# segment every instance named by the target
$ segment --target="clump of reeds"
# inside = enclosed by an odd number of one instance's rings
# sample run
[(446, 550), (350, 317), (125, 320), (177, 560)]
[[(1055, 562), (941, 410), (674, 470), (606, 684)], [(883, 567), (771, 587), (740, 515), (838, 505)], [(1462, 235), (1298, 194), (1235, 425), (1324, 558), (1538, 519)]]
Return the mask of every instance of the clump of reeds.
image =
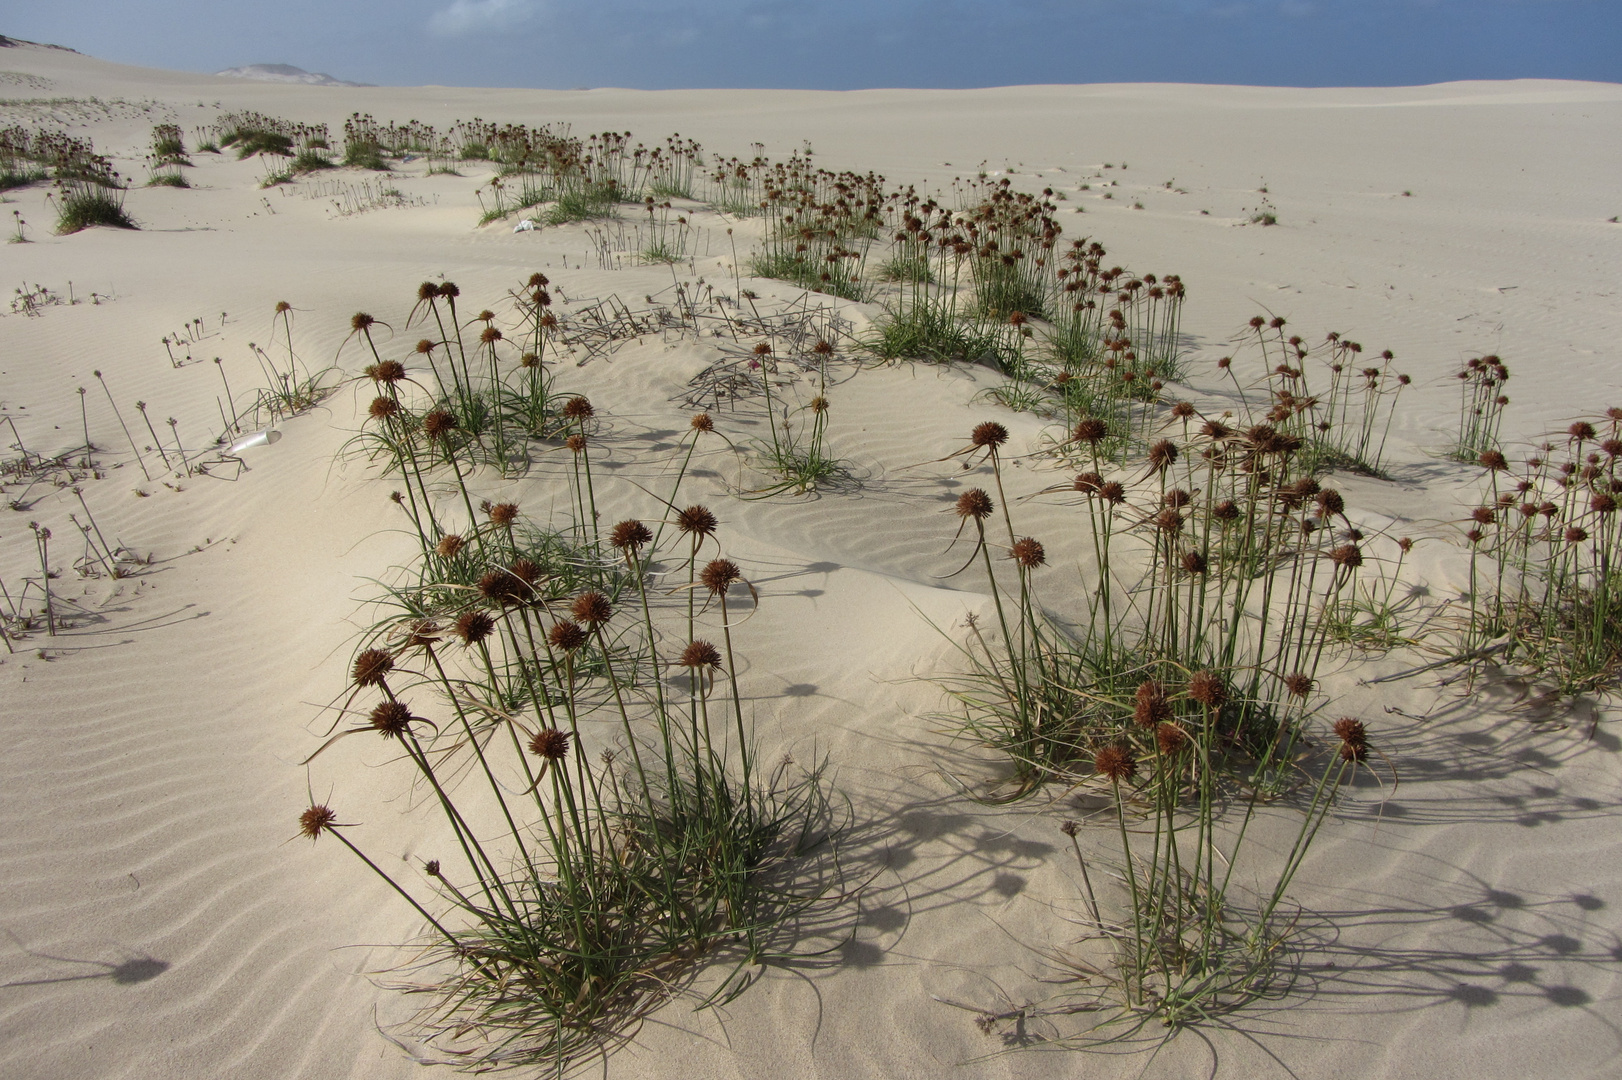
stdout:
[[(367, 438), (421, 542), (421, 555), (388, 592), (389, 615), (375, 626), (354, 662), (343, 718), (316, 753), (353, 734), (386, 739), (446, 821), (448, 850), (422, 867), (419, 882), (402, 882), (366, 856), (327, 806), (312, 806), (300, 820), (303, 836), (335, 835), (414, 907), (426, 924), (427, 961), (409, 990), (431, 998), (420, 1018), (432, 1044), (465, 1069), (538, 1064), (557, 1070), (615, 1046), (640, 1018), (712, 968), (701, 1004), (725, 1001), (749, 985), (752, 969), (785, 949), (790, 918), (831, 897), (828, 886), (804, 878), (805, 859), (828, 845), (828, 800), (818, 775), (762, 767), (739, 692), (734, 630), (755, 595), (735, 563), (718, 556), (718, 520), (702, 505), (679, 510), (679, 487), (694, 445), (713, 425), (695, 422), (658, 530), (633, 519), (601, 529), (589, 461), (597, 410), (578, 394), (557, 402), (543, 367), (553, 325), (544, 275), (512, 293), (519, 325), (500, 332), (491, 313), (479, 313), (477, 344), (460, 339), (455, 285), (424, 285), (411, 318), (440, 330), (401, 362), (381, 355), (370, 316), (355, 316), (353, 331), (373, 357)], [(481, 462), (504, 462), (520, 441), (564, 436), (572, 520), (558, 529), (537, 527), (515, 505), (473, 499)], [(540, 350), (510, 378), (502, 350), (510, 337)], [(468, 783), (483, 789), (492, 818), (473, 821)], [(678, 583), (680, 602), (667, 611), (660, 579)], [(528, 413), (537, 431), (514, 422)]]

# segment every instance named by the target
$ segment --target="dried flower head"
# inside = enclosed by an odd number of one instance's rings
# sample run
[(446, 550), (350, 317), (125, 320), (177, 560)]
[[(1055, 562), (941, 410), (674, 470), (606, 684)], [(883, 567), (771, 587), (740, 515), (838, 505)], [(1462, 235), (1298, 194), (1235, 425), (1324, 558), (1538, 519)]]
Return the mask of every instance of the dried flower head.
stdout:
[(1478, 459), (1480, 465), (1492, 471), (1503, 471), (1508, 469), (1508, 461), (1501, 452), (1494, 450), (1489, 450), (1482, 453)]
[(1043, 566), (1046, 562), (1044, 546), (1034, 538), (1024, 537), (1017, 540), (1011, 548), (1011, 558), (1025, 569), (1033, 569)]
[(566, 401), (562, 410), (562, 414), (566, 419), (580, 421), (592, 418), (595, 414), (593, 406), (585, 396), (574, 396)]
[(1219, 709), (1229, 698), (1228, 690), (1223, 681), (1214, 671), (1206, 670), (1195, 673), (1190, 679), (1187, 688), (1189, 697), (1211, 709)]
[(385, 396), (377, 396), (371, 403), (368, 410), (369, 415), (372, 419), (383, 420), (396, 416), (400, 411), (400, 406), (395, 399)]
[(1573, 543), (1580, 543), (1588, 540), (1588, 534), (1586, 530), (1579, 526), (1570, 526), (1565, 531), (1564, 536), (1567, 541)]
[(1286, 688), (1290, 695), (1303, 698), (1309, 695), (1314, 688), (1315, 682), (1311, 677), (1301, 672), (1295, 672), (1286, 677), (1284, 681)]
[(435, 410), (423, 416), (422, 425), (424, 433), (431, 439), (437, 439), (447, 436), (459, 426), (455, 416), (446, 410)]
[(1102, 476), (1095, 472), (1087, 472), (1076, 475), (1072, 485), (1073, 490), (1091, 495), (1098, 493), (1104, 482)]
[(1108, 437), (1108, 424), (1104, 420), (1090, 417), (1080, 420), (1075, 426), (1072, 433), (1074, 441), (1095, 444), (1102, 441)]
[(699, 581), (713, 594), (723, 594), (731, 585), (742, 579), (741, 569), (729, 559), (717, 558), (709, 562), (699, 574)]
[(353, 665), (352, 676), (354, 685), (358, 687), (381, 686), (385, 684), (386, 675), (394, 668), (394, 660), (391, 654), (384, 650), (372, 648), (362, 651), (357, 657)]
[(489, 506), (487, 513), (491, 522), (501, 527), (509, 527), (517, 520), (519, 508), (515, 503), (497, 503)]
[(1169, 757), (1175, 754), (1188, 744), (1189, 740), (1188, 733), (1180, 726), (1171, 722), (1162, 722), (1156, 726), (1155, 733), (1156, 743), (1161, 754)]
[(596, 625), (607, 622), (612, 617), (613, 609), (608, 597), (599, 591), (591, 590), (580, 594), (572, 601), (570, 609), (572, 616), (581, 623)]
[(478, 581), (477, 586), (480, 593), (484, 598), (502, 606), (516, 606), (528, 603), (533, 595), (528, 583), (521, 580), (508, 569), (497, 568), (486, 572)]
[(493, 618), (483, 611), (468, 611), (458, 617), (453, 628), (458, 637), (467, 645), (474, 645), (485, 639), (494, 631), (495, 625)]
[(577, 433), (568, 436), (565, 440), (565, 447), (575, 454), (581, 454), (587, 448), (587, 440), (585, 436)]
[(1330, 557), (1337, 567), (1345, 569), (1356, 569), (1362, 565), (1362, 555), (1359, 547), (1354, 544), (1346, 544), (1336, 548), (1330, 553)]
[(551, 645), (566, 652), (571, 652), (584, 646), (588, 639), (587, 632), (578, 624), (569, 620), (562, 620), (553, 624), (548, 633), (548, 640)]
[(561, 761), (567, 755), (570, 736), (568, 732), (552, 728), (541, 728), (529, 741), (528, 748), (532, 754), (549, 762)]
[(405, 378), (407, 373), (403, 365), (396, 361), (387, 360), (367, 366), (366, 373), (375, 383), (393, 384)]
[(1170, 440), (1159, 440), (1149, 447), (1148, 459), (1151, 472), (1162, 472), (1178, 459), (1178, 449)]
[(385, 700), (374, 708), (369, 717), (370, 726), (381, 734), (385, 739), (396, 738), (409, 733), (410, 725), (415, 719), (405, 704), (392, 700)]
[(435, 551), (441, 558), (453, 558), (463, 549), (465, 542), (461, 536), (456, 534), (447, 534), (439, 540), (435, 547)]
[(700, 432), (712, 432), (715, 430), (713, 420), (709, 413), (705, 412), (696, 413), (691, 419), (690, 426), (693, 430)]
[(973, 447), (995, 449), (1006, 443), (1009, 437), (1009, 433), (1005, 426), (994, 421), (986, 421), (977, 425), (971, 433), (970, 442)]
[(633, 552), (650, 543), (653, 537), (651, 532), (640, 520), (628, 519), (616, 524), (610, 534), (610, 542), (616, 549)]
[(701, 640), (694, 640), (685, 647), (678, 661), (679, 665), (693, 669), (706, 668), (719, 668), (723, 661), (720, 653), (712, 643)]
[(1135, 693), (1134, 706), (1134, 721), (1144, 728), (1152, 728), (1158, 723), (1171, 717), (1171, 708), (1166, 689), (1162, 683), (1151, 679), (1140, 684)]
[(1126, 494), (1124, 485), (1117, 481), (1107, 481), (1099, 487), (1099, 497), (1112, 505), (1118, 505), (1125, 501)]
[(713, 534), (718, 525), (717, 519), (709, 509), (701, 505), (693, 505), (679, 512), (676, 519), (678, 531), (698, 537), (706, 537)]
[(983, 489), (975, 488), (960, 494), (955, 504), (955, 511), (961, 518), (971, 518), (977, 521), (983, 520), (991, 515), (994, 509), (994, 502)]
[(336, 824), (336, 814), (326, 805), (313, 805), (301, 813), (299, 820), (300, 834), (312, 840), (317, 839), (322, 832), (334, 828)]
[(1191, 575), (1202, 575), (1208, 572), (1208, 561), (1204, 553), (1193, 550), (1184, 553), (1181, 560), (1184, 571)]
[(1094, 765), (1096, 772), (1116, 784), (1133, 778), (1136, 773), (1136, 762), (1129, 748), (1119, 745), (1109, 745), (1096, 752), (1094, 759)]

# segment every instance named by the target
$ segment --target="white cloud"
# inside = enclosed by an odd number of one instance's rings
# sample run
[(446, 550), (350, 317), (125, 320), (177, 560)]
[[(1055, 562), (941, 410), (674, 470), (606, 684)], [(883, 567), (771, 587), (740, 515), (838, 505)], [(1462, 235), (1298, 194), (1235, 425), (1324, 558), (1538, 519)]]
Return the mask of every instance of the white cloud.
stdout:
[(433, 33), (446, 36), (456, 36), (484, 30), (506, 28), (529, 19), (537, 13), (538, 5), (534, 0), (453, 0), (448, 6), (434, 13), (428, 21), (428, 29)]

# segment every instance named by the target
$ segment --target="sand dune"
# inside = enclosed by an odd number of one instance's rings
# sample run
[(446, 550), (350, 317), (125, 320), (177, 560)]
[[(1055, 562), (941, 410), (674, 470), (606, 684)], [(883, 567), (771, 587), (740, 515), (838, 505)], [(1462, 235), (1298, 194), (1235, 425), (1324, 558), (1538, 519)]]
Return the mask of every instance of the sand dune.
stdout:
[[(409, 205), (340, 214), (353, 169), (261, 191), (261, 162), (198, 154), (189, 189), (134, 188), (127, 203), (142, 229), (54, 236), (43, 184), (6, 193), (32, 242), (4, 248), (5, 283), (107, 299), (0, 317), (0, 406), (30, 450), (53, 455), (80, 444), (80, 397), (107, 468), (81, 487), (101, 529), (152, 561), (124, 580), (63, 575), (53, 584), (86, 613), (55, 638), (36, 633), (0, 659), (0, 719), (7, 746), (0, 800), (0, 1074), (16, 1078), (391, 1077), (416, 1073), (407, 1048), (384, 1037), (410, 1008), (375, 975), (419, 929), (415, 914), (333, 845), (286, 843), (311, 793), (364, 825), (370, 851), (404, 874), (445, 840), (419, 809), (409, 813), (378, 745), (350, 739), (302, 770), (344, 677), (374, 578), (415, 551), (386, 485), (345, 449), (372, 392), (357, 382), (281, 427), (281, 442), (244, 453), (240, 477), (145, 481), (93, 372), (98, 369), (130, 422), (138, 399), (199, 452), (219, 428), (217, 355), (237, 391), (259, 379), (247, 345), (271, 341), (273, 304), (290, 302), (299, 352), (354, 375), (368, 359), (346, 337), (357, 309), (393, 325), (397, 349), (418, 281), (452, 278), (476, 311), (540, 269), (570, 298), (642, 297), (671, 287), (669, 267), (603, 267), (583, 227), (478, 227), (480, 171), (436, 177), (407, 162), (388, 179)], [(776, 972), (719, 1012), (670, 1003), (601, 1069), (608, 1077), (1267, 1076), (1329, 1077), (1612, 1076), (1622, 1047), (1622, 869), (1614, 826), (1622, 785), (1609, 700), (1536, 711), (1509, 681), (1365, 683), (1433, 654), (1338, 659), (1325, 679), (1333, 713), (1365, 716), (1402, 780), (1396, 794), (1368, 779), (1347, 790), (1295, 885), (1306, 948), (1297, 993), (1147, 1053), (1010, 1052), (937, 996), (989, 1007), (1041, 993), (1039, 949), (1073, 940), (1078, 883), (1057, 821), (1081, 804), (1067, 792), (995, 809), (966, 800), (943, 773), (988, 768), (930, 721), (962, 619), (991, 600), (952, 560), (950, 499), (990, 474), (940, 462), (980, 419), (999, 418), (1020, 455), (1037, 451), (1047, 422), (988, 403), (989, 368), (849, 367), (834, 390), (832, 445), (853, 479), (815, 498), (737, 499), (738, 457), (707, 449), (688, 490), (717, 509), (723, 545), (760, 591), (759, 615), (739, 629), (743, 688), (769, 756), (826, 757), (854, 813), (848, 860), (869, 885), (828, 959)], [(1160, 85), (1046, 86), (963, 91), (554, 91), (280, 85), (126, 67), (25, 45), (0, 52), (0, 124), (49, 122), (84, 136), (136, 176), (154, 122), (206, 125), (225, 107), (332, 125), (362, 110), (382, 120), (556, 122), (657, 140), (676, 130), (721, 154), (785, 156), (809, 141), (818, 163), (934, 190), (978, 171), (1058, 192), (1065, 236), (1096, 236), (1123, 265), (1184, 278), (1194, 394), (1218, 389), (1211, 364), (1253, 313), (1279, 313), (1314, 340), (1335, 329), (1394, 354), (1415, 383), (1389, 439), (1390, 479), (1339, 482), (1368, 527), (1430, 536), (1469, 512), (1469, 481), (1443, 459), (1465, 357), (1497, 352), (1515, 373), (1503, 437), (1515, 446), (1622, 401), (1617, 364), (1622, 86), (1543, 81), (1325, 90)], [(686, 383), (714, 354), (651, 336), (558, 376), (604, 413), (602, 516), (657, 515), (641, 488), (668, 482), (662, 447), (687, 427)], [(66, 568), (78, 552), (71, 491), (6, 484), (0, 574), (10, 588), (38, 569), (29, 520), (52, 528)], [(1032, 498), (1017, 511), (1056, 567), (1075, 567), (1086, 551), (1070, 508)], [(482, 482), (539, 518), (565, 500), (560, 456), (522, 480)], [(1462, 593), (1468, 560), (1440, 541), (1418, 549), (1407, 573), (1442, 597)], [(700, 255), (679, 273), (732, 287), (727, 222), (698, 220)], [(1034, 455), (1007, 473), (1012, 499), (1063, 479)], [(178, 369), (160, 342), (201, 319)], [(798, 295), (787, 283), (744, 280), (768, 304)], [(1265, 186), (1278, 226), (1247, 225)], [(1259, 829), (1262, 846), (1289, 843), (1283, 818)], [(880, 308), (848, 305), (860, 325)], [(735, 440), (760, 433), (735, 416)]]

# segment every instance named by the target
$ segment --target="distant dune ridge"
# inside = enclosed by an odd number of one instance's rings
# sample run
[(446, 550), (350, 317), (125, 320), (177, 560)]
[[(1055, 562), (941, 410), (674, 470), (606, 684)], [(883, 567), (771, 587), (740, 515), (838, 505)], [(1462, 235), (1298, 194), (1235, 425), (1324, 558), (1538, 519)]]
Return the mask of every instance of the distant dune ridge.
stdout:
[(310, 72), (292, 65), (272, 63), (268, 64), (252, 64), (227, 69), (217, 72), (219, 76), (239, 78), (263, 82), (290, 83), (309, 85), (354, 87), (374, 85), (338, 79), (329, 74)]

